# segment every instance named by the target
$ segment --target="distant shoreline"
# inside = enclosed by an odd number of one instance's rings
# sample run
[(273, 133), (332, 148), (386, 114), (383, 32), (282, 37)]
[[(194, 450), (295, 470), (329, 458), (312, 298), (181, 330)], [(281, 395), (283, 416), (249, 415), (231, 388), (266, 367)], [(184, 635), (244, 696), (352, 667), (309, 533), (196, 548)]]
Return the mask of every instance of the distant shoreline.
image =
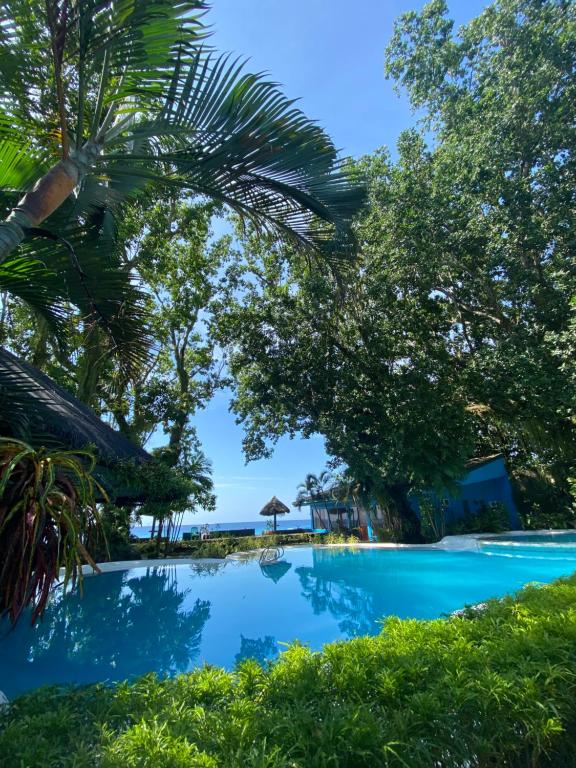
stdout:
[[(180, 531), (180, 537), (184, 533), (206, 527), (211, 531), (230, 531), (255, 528), (255, 535), (259, 535), (267, 529), (268, 518), (261, 518), (258, 520), (235, 522), (203, 523), (198, 523), (182, 525)], [(277, 531), (285, 531), (294, 528), (304, 528), (310, 531), (311, 527), (310, 518), (289, 518), (283, 519), (277, 518)], [(151, 533), (151, 525), (143, 526), (131, 526), (131, 535), (143, 539), (149, 538)]]

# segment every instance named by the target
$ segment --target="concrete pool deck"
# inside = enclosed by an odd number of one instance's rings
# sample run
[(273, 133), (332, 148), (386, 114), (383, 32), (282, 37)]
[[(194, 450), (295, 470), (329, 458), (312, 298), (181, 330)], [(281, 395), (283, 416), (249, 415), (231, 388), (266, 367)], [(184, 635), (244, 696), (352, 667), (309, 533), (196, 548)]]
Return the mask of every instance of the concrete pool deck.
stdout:
[[(436, 550), (445, 551), (478, 551), (483, 543), (498, 543), (498, 539), (505, 539), (510, 536), (519, 537), (540, 535), (545, 536), (576, 533), (575, 529), (552, 530), (542, 529), (525, 531), (507, 531), (499, 534), (491, 533), (480, 533), (446, 536), (438, 542), (423, 544), (405, 544), (389, 542), (348, 542), (328, 544), (306, 544), (284, 545), (285, 550), (304, 546), (309, 547), (337, 548), (348, 547), (382, 549)], [(221, 565), (231, 562), (250, 558), (258, 556), (261, 550), (251, 550), (246, 552), (237, 552), (224, 558), (196, 558), (186, 557), (116, 561), (97, 563), (101, 572), (108, 572), (128, 570), (136, 568), (181, 565)], [(90, 565), (84, 565), (82, 571), (85, 576), (95, 573)], [(510, 545), (518, 544), (518, 542), (510, 542)], [(533, 546), (540, 545), (536, 542)]]
[[(481, 549), (482, 544), (491, 543), (501, 543), (497, 540), (502, 539), (502, 543), (518, 546), (518, 542), (505, 542), (507, 537), (540, 536), (544, 537), (552, 535), (576, 534), (576, 529), (569, 529), (555, 530), (541, 529), (539, 530), (513, 530), (500, 533), (478, 533), (446, 536), (437, 542), (424, 544), (405, 544), (389, 542), (380, 543), (376, 542), (366, 542), (342, 543), (317, 545), (327, 547), (355, 547), (385, 549), (437, 550), (444, 551), (476, 551)], [(533, 546), (540, 546), (538, 542)], [(576, 542), (571, 545), (576, 547)]]

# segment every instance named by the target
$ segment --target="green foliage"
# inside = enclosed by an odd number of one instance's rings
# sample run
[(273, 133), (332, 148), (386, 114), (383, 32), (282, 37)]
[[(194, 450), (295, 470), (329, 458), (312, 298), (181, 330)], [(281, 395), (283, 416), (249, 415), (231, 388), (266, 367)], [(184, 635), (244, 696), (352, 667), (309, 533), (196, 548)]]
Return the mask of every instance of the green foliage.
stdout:
[[(568, 490), (567, 480), (575, 455), (573, 321), (570, 299), (576, 291), (573, 253), (574, 207), (570, 201), (576, 181), (574, 159), (576, 144), (574, 109), (576, 91), (574, 38), (576, 27), (575, 4), (561, 0), (498, 0), (456, 33), (443, 0), (434, 0), (419, 13), (404, 14), (397, 23), (387, 54), (387, 73), (407, 89), (414, 106), (423, 108), (426, 124), (437, 132), (437, 147), (432, 153), (418, 147), (412, 136), (403, 137), (401, 167), (413, 170), (411, 182), (404, 174), (404, 189), (410, 200), (426, 195), (422, 216), (402, 213), (401, 200), (392, 200), (410, 257), (424, 268), (423, 275), (453, 319), (449, 347), (454, 360), (454, 386), (462, 392), (477, 423), (477, 444), (484, 453), (503, 450), (514, 472), (532, 470), (557, 489), (556, 507)], [(423, 232), (433, 245), (426, 249)], [(525, 72), (534, 73), (528, 83)], [(426, 250), (426, 266), (420, 259)]]
[[(82, 213), (99, 204), (111, 211), (124, 201), (151, 191), (164, 195), (169, 188), (212, 198), (235, 209), (241, 215), (310, 247), (333, 237), (333, 227), (343, 233), (362, 198), (362, 190), (350, 184), (329, 137), (262, 76), (246, 73), (241, 63), (228, 56), (218, 56), (204, 43), (209, 30), (202, 19), (207, 6), (202, 0), (125, 2), (120, 9), (110, 0), (95, 4), (89, 0), (80, 0), (73, 7), (59, 1), (3, 0), (0, 78), (0, 157), (7, 160), (0, 178), (3, 190), (25, 192), (41, 177), (45, 182), (40, 192), (21, 202), (16, 217), (23, 227), (39, 226), (51, 212), (45, 198), (58, 207), (58, 174), (46, 177), (46, 170), (61, 156), (68, 177), (77, 180), (78, 196), (74, 204)], [(0, 260), (11, 250), (6, 244), (15, 234), (11, 225), (0, 225)], [(65, 200), (72, 190), (63, 189)]]
[(121, 495), (123, 484), (146, 500), (138, 508), (138, 515), (153, 515), (161, 518), (166, 517), (175, 512), (193, 507), (199, 503), (209, 508), (213, 505), (212, 482), (208, 472), (209, 466), (205, 467), (206, 474), (187, 471), (187, 466), (172, 466), (164, 461), (161, 454), (156, 456), (149, 462), (137, 464), (131, 461), (119, 462), (115, 471), (119, 482), (119, 491)]
[(518, 507), (525, 528), (534, 529), (552, 528), (559, 529), (572, 528), (576, 526), (575, 487), (569, 488), (558, 487), (550, 478), (533, 471), (527, 470), (516, 473), (513, 486)]
[(505, 505), (500, 502), (490, 502), (486, 503), (482, 502), (479, 507), (475, 512), (469, 512), (461, 518), (449, 526), (448, 533), (452, 535), (474, 533), (498, 533), (506, 531), (510, 529), (509, 515)]
[(325, 535), (310, 533), (286, 534), (279, 532), (274, 535), (267, 534), (263, 536), (230, 536), (214, 537), (204, 540), (180, 541), (172, 543), (160, 553), (154, 541), (146, 541), (135, 543), (135, 548), (141, 555), (151, 558), (167, 555), (197, 558), (223, 558), (235, 552), (247, 552), (260, 549), (269, 546), (275, 546), (317, 543), (326, 543), (327, 539)]
[(325, 535), (321, 535), (321, 543), (329, 545), (336, 544), (354, 544), (359, 542), (359, 538), (352, 534), (348, 535), (343, 533), (335, 532), (330, 532)]
[(88, 549), (93, 560), (98, 563), (105, 561), (120, 561), (140, 559), (140, 555), (131, 542), (130, 537), (131, 509), (126, 507), (119, 507), (112, 504), (104, 504), (100, 512), (101, 528), (90, 539)]
[[(512, 472), (533, 469), (566, 495), (576, 458), (574, 311), (570, 300), (576, 293), (574, 254), (576, 163), (575, 5), (565, 0), (500, 0), (456, 33), (443, 0), (434, 0), (419, 13), (408, 13), (399, 20), (387, 53), (387, 71), (408, 93), (434, 137), (430, 148), (417, 130), (402, 134), (395, 163), (384, 150), (358, 162), (355, 167), (368, 180), (369, 202), (357, 217), (358, 254), (337, 277), (311, 269), (278, 243), (244, 237), (236, 270), (246, 280), (243, 302), (230, 300), (218, 324), (222, 342), (230, 346), (230, 367), (235, 380), (234, 410), (246, 429), (245, 450), (249, 459), (267, 455), (281, 434), (324, 435), (328, 452), (347, 466), (354, 477), (401, 517), (409, 517), (408, 494), (431, 488), (450, 491), (469, 458), (503, 453)], [(417, 536), (412, 519), (404, 535)]]
[(217, 208), (211, 204), (194, 204), (173, 193), (154, 202), (136, 203), (127, 208), (120, 230), (129, 262), (147, 290), (151, 338), (150, 363), (142, 368), (123, 386), (113, 365), (108, 365), (101, 373), (97, 391), (99, 409), (111, 414), (123, 434), (140, 445), (160, 426), (168, 436), (168, 445), (164, 451), (164, 460), (173, 464), (193, 462), (198, 447), (195, 432), (190, 423), (191, 416), (208, 402), (216, 390), (226, 383), (213, 341), (207, 331), (211, 315), (210, 306), (220, 294), (220, 272), (226, 258), (226, 241), (210, 244), (210, 221)]
[[(537, 503), (531, 504), (530, 511), (525, 515), (524, 519), (525, 528), (534, 530), (547, 529), (568, 529), (576, 527), (576, 510), (573, 506), (570, 508), (559, 509), (554, 507), (547, 509), (542, 509)], [(573, 495), (576, 488), (572, 490)]]
[(60, 572), (62, 568), (64, 587), (82, 577), (81, 566), (85, 563), (95, 564), (86, 549), (91, 537), (98, 532), (99, 517), (96, 509), (95, 494), (106, 495), (92, 475), (95, 463), (94, 457), (87, 451), (59, 451), (37, 450), (23, 442), (0, 437), (0, 615), (8, 614), (12, 622), (16, 622), (26, 607), (31, 607), (33, 623), (43, 614), (51, 589), (61, 577)]
[(482, 614), (431, 621), (387, 619), (380, 635), (329, 644), (318, 654), (296, 644), (265, 669), (254, 661), (243, 661), (232, 674), (209, 666), (166, 681), (150, 675), (130, 683), (72, 688), (44, 688), (16, 700), (0, 719), (0, 745), (4, 768), (91, 768), (225, 766), (232, 768), (359, 768), (377, 766), (389, 768), (450, 768), (500, 766), (507, 768), (570, 768), (576, 764), (576, 739), (573, 726), (576, 671), (573, 651), (576, 640), (576, 576), (552, 585), (527, 587), (516, 597), (491, 602)]
[(421, 532), (425, 541), (430, 542), (435, 542), (441, 540), (446, 534), (446, 501), (443, 499), (438, 499), (428, 494), (421, 494), (418, 499), (419, 510), (421, 521)]

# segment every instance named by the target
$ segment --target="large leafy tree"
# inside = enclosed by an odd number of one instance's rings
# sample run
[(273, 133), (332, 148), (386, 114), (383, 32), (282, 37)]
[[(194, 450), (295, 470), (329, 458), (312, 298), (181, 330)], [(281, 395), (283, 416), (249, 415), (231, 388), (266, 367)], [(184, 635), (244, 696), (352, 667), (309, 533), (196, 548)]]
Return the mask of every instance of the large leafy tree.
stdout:
[(370, 188), (369, 205), (356, 224), (361, 248), (356, 262), (340, 272), (338, 282), (293, 260), (288, 269), (276, 243), (264, 243), (256, 236), (242, 243), (248, 305), (230, 304), (219, 325), (229, 343), (236, 386), (235, 410), (247, 428), (245, 445), (248, 456), (264, 455), (279, 434), (322, 432), (330, 453), (344, 461), (360, 484), (407, 516), (406, 493), (425, 486), (450, 487), (470, 455), (504, 451), (517, 478), (527, 487), (528, 476), (547, 483), (550, 504), (569, 505), (569, 480), (575, 461), (571, 304), (576, 282), (574, 254), (575, 210), (575, 17), (573, 3), (534, 0), (501, 0), (455, 36), (443, 2), (432, 2), (420, 13), (401, 18), (388, 52), (388, 71), (407, 87), (434, 138), (432, 150), (415, 130), (402, 135), (395, 164), (383, 152), (359, 162)]
[(109, 369), (109, 384), (98, 389), (104, 408), (110, 412), (122, 432), (138, 443), (144, 442), (160, 425), (169, 437), (165, 457), (175, 464), (186, 458), (195, 442), (195, 434), (189, 418), (207, 403), (217, 389), (225, 383), (222, 364), (214, 341), (207, 332), (210, 315), (210, 305), (223, 290), (221, 269), (226, 261), (228, 237), (211, 243), (210, 222), (215, 209), (213, 204), (193, 204), (173, 195), (157, 201), (152, 206), (132, 205), (122, 224), (121, 232), (127, 244), (127, 259), (146, 287), (153, 343), (150, 363), (124, 387), (117, 387), (114, 368)]
[(562, 494), (576, 455), (576, 439), (571, 409), (571, 390), (566, 357), (558, 353), (554, 339), (564, 338), (570, 322), (570, 298), (575, 293), (576, 139), (576, 11), (573, 3), (562, 0), (499, 0), (455, 35), (444, 1), (435, 0), (420, 13), (401, 17), (388, 50), (387, 69), (408, 91), (414, 105), (424, 109), (428, 126), (435, 129), (439, 144), (428, 162), (428, 212), (438, 211), (427, 235), (437, 244), (437, 255), (432, 257), (438, 290), (452, 306), (455, 316), (451, 335), (464, 366), (467, 398), (479, 417), (485, 444), (503, 446), (514, 466), (532, 467)]
[[(228, 238), (210, 244), (210, 221), (215, 209), (213, 204), (194, 204), (173, 193), (153, 204), (138, 202), (125, 207), (119, 231), (119, 239), (123, 244), (123, 263), (138, 276), (145, 298), (144, 307), (149, 319), (150, 345), (146, 364), (130, 370), (128, 378), (109, 353), (109, 341), (104, 333), (87, 332), (80, 313), (70, 314), (65, 325), (69, 344), (64, 349), (31, 314), (31, 310), (14, 299), (6, 299), (4, 339), (14, 351), (43, 368), (135, 443), (146, 446), (152, 436), (167, 435), (166, 445), (153, 451), (162, 465), (154, 464), (126, 477), (126, 484), (139, 486), (151, 502), (139, 512), (170, 520), (177, 509), (214, 508), (214, 500), (210, 466), (201, 450), (191, 418), (224, 382), (222, 367), (213, 341), (206, 332), (210, 303), (218, 294), (222, 276), (219, 271), (226, 258)], [(108, 542), (118, 549), (127, 539), (130, 510), (114, 508), (105, 514)], [(183, 500), (174, 504), (175, 489)], [(176, 469), (176, 479), (166, 468)]]
[(241, 64), (208, 48), (203, 16), (208, 6), (199, 0), (174, 3), (164, 0), (117, 2), (9, 0), (0, 4), (0, 219), (0, 319), (6, 320), (7, 297), (14, 296), (33, 310), (33, 362), (46, 366), (48, 338), (56, 336), (66, 356), (75, 354), (66, 319), (72, 306), (78, 310), (86, 353), (82, 360), (84, 381), (77, 394), (94, 405), (95, 383), (103, 365), (114, 355), (125, 381), (141, 375), (150, 349), (146, 299), (136, 284), (117, 229), (127, 202), (137, 198), (145, 207), (156, 199), (181, 194), (207, 197), (230, 206), (243, 216), (311, 248), (323, 247), (327, 256), (334, 253), (333, 237), (343, 233), (363, 194), (343, 173), (330, 139), (271, 84), (260, 76), (245, 73)]
[(396, 285), (397, 272), (384, 255), (374, 259), (372, 254), (360, 255), (349, 269), (340, 271), (337, 278), (310, 267), (293, 252), (287, 260), (284, 245), (264, 241), (256, 234), (244, 239), (239, 256), (244, 289), (236, 300), (230, 298), (217, 316), (217, 332), (229, 351), (229, 362), (236, 388), (233, 406), (247, 433), (243, 444), (248, 458), (267, 456), (281, 434), (323, 434), (329, 454), (346, 464), (357, 481), (376, 495), (379, 501), (405, 518), (409, 528), (418, 528), (406, 499), (410, 490), (431, 485), (446, 488), (463, 470), (464, 462), (473, 449), (471, 422), (462, 399), (454, 393), (450, 356), (444, 345), (450, 322), (432, 299), (421, 307), (417, 295)]

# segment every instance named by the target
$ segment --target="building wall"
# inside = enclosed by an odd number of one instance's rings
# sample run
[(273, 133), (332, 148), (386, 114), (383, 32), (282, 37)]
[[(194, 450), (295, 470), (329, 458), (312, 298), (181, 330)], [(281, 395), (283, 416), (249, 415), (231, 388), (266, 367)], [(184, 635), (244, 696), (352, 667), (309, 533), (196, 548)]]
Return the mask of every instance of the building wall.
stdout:
[[(508, 511), (510, 529), (518, 529), (522, 527), (521, 520), (514, 502), (510, 483), (503, 458), (499, 456), (469, 471), (458, 483), (458, 492), (444, 497), (447, 501), (446, 521), (449, 525), (469, 512), (474, 513), (484, 504), (492, 502), (501, 502)], [(364, 526), (370, 526), (370, 519), (364, 510), (357, 510), (351, 505), (346, 505), (341, 502), (328, 501), (324, 502), (315, 502), (310, 505), (312, 527), (318, 529), (322, 528), (337, 529), (338, 516), (334, 511), (338, 508), (348, 508), (354, 523)], [(410, 501), (414, 511), (419, 514), (417, 498)], [(347, 527), (347, 515), (340, 515), (341, 522)]]
[[(504, 459), (499, 456), (468, 472), (458, 484), (458, 493), (446, 496), (448, 503), (446, 514), (446, 523), (451, 523), (462, 517), (469, 512), (473, 513), (479, 510), (482, 504), (493, 502), (501, 502), (508, 512), (509, 524), (511, 529), (517, 529), (522, 527), (521, 520), (513, 499), (512, 488), (506, 470)], [(418, 505), (415, 499), (412, 503), (414, 509), (418, 512)]]

